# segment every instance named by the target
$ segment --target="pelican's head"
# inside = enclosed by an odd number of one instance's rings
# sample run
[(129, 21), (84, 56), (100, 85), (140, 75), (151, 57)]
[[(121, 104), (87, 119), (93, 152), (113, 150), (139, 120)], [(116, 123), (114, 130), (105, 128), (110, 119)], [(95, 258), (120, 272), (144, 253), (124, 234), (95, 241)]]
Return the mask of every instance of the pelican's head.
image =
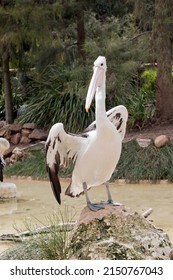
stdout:
[(85, 106), (86, 111), (88, 112), (89, 109), (93, 98), (96, 92), (96, 89), (101, 86), (102, 86), (104, 80), (104, 76), (107, 69), (106, 60), (107, 59), (103, 56), (100, 56), (95, 60), (93, 70), (93, 75), (88, 89)]

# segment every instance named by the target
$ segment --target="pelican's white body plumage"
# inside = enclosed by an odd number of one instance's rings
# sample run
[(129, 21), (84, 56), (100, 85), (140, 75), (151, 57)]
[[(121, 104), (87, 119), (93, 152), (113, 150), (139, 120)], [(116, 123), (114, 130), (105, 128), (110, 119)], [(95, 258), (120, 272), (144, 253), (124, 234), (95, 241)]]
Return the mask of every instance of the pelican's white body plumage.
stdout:
[(0, 137), (0, 181), (3, 181), (3, 169), (5, 165), (5, 162), (3, 156), (4, 152), (8, 150), (10, 148), (10, 144), (8, 140), (4, 138)]
[(106, 112), (105, 105), (105, 100), (106, 96), (105, 92), (106, 74), (106, 58), (99, 56), (94, 64), (94, 72), (88, 91), (86, 102), (86, 110), (88, 110), (95, 93), (96, 111), (96, 119), (86, 130), (82, 135), (72, 135), (65, 132), (62, 123), (57, 123), (51, 127), (46, 143), (47, 159), (47, 168), (54, 193), (56, 198), (59, 203), (61, 202), (60, 198), (61, 188), (58, 177), (59, 165), (68, 165), (69, 159), (72, 159), (75, 163), (70, 186), (66, 189), (66, 194), (72, 196), (79, 196), (83, 191), (86, 195), (86, 189), (105, 183), (110, 180), (112, 174), (115, 169), (121, 155), (122, 143), (125, 133), (128, 114), (127, 110), (123, 105), (117, 106)]

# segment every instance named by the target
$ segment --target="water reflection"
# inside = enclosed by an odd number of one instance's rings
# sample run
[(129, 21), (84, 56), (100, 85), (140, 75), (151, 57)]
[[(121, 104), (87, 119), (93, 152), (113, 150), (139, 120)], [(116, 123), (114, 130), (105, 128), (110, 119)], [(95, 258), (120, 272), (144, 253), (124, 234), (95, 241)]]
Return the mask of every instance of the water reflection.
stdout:
[(13, 212), (17, 210), (17, 200), (16, 198), (13, 198), (9, 199), (0, 199), (0, 216), (4, 215), (8, 215), (13, 213)]

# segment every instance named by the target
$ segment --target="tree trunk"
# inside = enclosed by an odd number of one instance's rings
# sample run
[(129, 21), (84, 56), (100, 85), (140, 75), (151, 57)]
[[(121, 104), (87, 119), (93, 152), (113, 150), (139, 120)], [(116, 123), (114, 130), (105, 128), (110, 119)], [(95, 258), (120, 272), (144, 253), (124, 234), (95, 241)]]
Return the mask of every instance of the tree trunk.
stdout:
[(12, 100), (11, 83), (10, 79), (9, 62), (9, 53), (8, 48), (5, 44), (3, 47), (2, 61), (3, 77), (4, 91), (5, 109), (5, 114), (6, 122), (9, 123), (13, 123), (13, 111)]
[(154, 33), (155, 49), (157, 61), (157, 68), (156, 91), (156, 108), (158, 116), (161, 118), (169, 119), (173, 117), (173, 92), (172, 69), (172, 57), (171, 34), (170, 35), (171, 27), (171, 4), (172, 0), (165, 0), (167, 1), (159, 0), (155, 0), (155, 14)]

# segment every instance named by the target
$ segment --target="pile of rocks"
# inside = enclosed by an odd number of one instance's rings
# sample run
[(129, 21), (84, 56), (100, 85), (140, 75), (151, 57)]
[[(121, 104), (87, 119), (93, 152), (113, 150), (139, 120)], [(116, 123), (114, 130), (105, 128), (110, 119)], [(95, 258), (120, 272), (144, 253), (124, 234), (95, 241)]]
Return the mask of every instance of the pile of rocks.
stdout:
[(48, 133), (48, 131), (43, 129), (39, 129), (35, 123), (15, 124), (8, 124), (4, 121), (0, 121), (0, 137), (3, 137), (7, 139), (12, 145), (25, 144), (34, 143), (40, 141), (46, 140)]
[(4, 121), (0, 121), (0, 137), (6, 138), (10, 143), (10, 148), (5, 152), (4, 156), (6, 164), (8, 165), (12, 164), (17, 161), (22, 159), (26, 154), (26, 149), (31, 148), (35, 149), (37, 146), (40, 148), (44, 147), (44, 142), (47, 138), (48, 134), (48, 130), (37, 128), (37, 126), (35, 123), (15, 124), (8, 124)]

